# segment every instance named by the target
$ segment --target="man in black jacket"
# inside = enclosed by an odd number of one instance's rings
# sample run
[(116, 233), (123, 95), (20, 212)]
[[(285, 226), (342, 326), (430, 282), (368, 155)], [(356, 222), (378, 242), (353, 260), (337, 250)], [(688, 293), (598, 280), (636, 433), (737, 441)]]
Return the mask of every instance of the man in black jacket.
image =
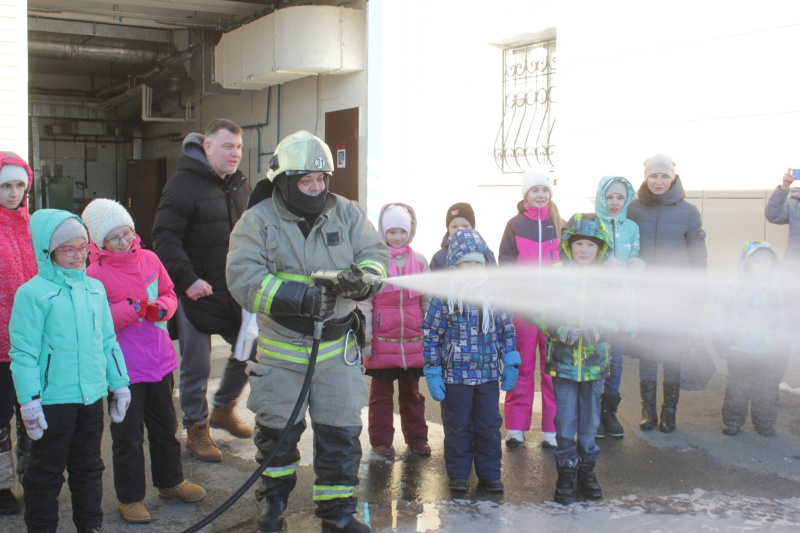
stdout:
[(180, 378), (180, 397), (184, 426), (187, 430), (186, 445), (192, 455), (204, 461), (221, 462), (222, 454), (210, 438), (209, 425), (221, 428), (240, 438), (252, 437), (252, 426), (243, 425), (236, 417), (233, 408), (247, 381), (244, 362), (231, 358), (227, 362), (220, 386), (214, 398), (214, 407), (210, 419), (206, 393), (210, 371), (211, 335), (218, 334), (233, 345), (237, 336), (241, 319), (241, 309), (228, 292), (225, 270), (230, 233), (246, 207), (251, 188), (244, 174), (238, 170), (242, 147), (242, 129), (231, 120), (215, 119), (207, 126), (205, 134), (191, 133), (183, 141), (183, 155), (178, 164), (178, 171), (166, 182), (156, 214), (152, 233), (155, 252), (164, 264), (175, 285), (180, 304), (175, 315), (181, 355)]

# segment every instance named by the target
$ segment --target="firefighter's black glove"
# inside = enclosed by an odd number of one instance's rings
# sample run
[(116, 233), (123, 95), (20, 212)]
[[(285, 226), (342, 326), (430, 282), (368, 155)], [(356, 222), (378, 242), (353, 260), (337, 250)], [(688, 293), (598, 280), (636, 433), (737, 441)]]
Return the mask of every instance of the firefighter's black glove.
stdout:
[(336, 301), (336, 295), (333, 291), (321, 286), (315, 285), (307, 289), (302, 302), (301, 309), (302, 315), (308, 315), (318, 320), (323, 320), (333, 315)]
[(333, 289), (340, 297), (356, 300), (362, 300), (367, 298), (370, 294), (372, 289), (372, 285), (368, 284), (363, 281), (364, 272), (354, 262), (351, 266), (352, 272), (344, 271), (339, 272), (333, 283)]

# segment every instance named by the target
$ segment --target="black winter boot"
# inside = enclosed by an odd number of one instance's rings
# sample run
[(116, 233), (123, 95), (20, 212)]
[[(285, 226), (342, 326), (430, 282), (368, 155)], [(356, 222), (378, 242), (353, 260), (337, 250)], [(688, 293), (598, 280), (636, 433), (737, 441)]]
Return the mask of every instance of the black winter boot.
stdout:
[(357, 520), (352, 514), (350, 514), (337, 518), (323, 518), (322, 520), (323, 526), (333, 533), (371, 533), (371, 528)]
[(266, 496), (266, 505), (264, 509), (257, 519), (258, 533), (277, 533), (283, 531), (285, 527), (285, 519), (284, 515), (288, 502), (288, 495)]
[(611, 437), (624, 437), (624, 429), (617, 417), (617, 410), (622, 397), (603, 393), (601, 399), (601, 425), (604, 426), (605, 434)]
[(654, 380), (640, 380), (640, 390), (642, 401), (642, 419), (639, 425), (642, 430), (653, 430), (658, 424), (658, 418), (656, 406), (657, 382)]
[(663, 384), (663, 391), (664, 395), (661, 413), (661, 422), (659, 427), (660, 431), (667, 433), (674, 431), (676, 427), (676, 412), (680, 391), (680, 382), (664, 382)]
[(602, 500), (602, 491), (594, 471), (595, 465), (595, 461), (585, 461), (581, 459), (578, 464), (577, 481), (577, 489), (584, 497), (590, 500)]
[(606, 437), (606, 433), (604, 425), (602, 419), (602, 412), (601, 414), (601, 420), (599, 424), (597, 425), (595, 435), (595, 439), (602, 439)]
[(554, 501), (564, 505), (573, 503), (576, 499), (577, 487), (577, 474), (578, 466), (576, 460), (565, 460), (557, 463), (558, 477), (556, 490), (554, 496)]

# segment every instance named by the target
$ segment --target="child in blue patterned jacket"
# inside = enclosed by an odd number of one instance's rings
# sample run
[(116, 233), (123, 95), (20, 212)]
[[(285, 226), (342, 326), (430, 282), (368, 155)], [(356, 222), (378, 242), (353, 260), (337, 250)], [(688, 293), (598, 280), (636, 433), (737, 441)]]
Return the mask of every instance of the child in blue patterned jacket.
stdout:
[[(500, 429), (502, 421), (499, 411), (499, 379), (505, 391), (512, 390), (516, 382), (520, 357), (517, 351), (514, 326), (505, 312), (491, 308), (488, 304), (478, 306), (453, 298), (446, 301), (434, 296), (423, 323), (423, 343), (424, 371), (432, 399), (441, 402), (442, 418), (444, 429), (444, 455), (451, 490), (465, 492), (473, 463), (481, 485), (488, 491), (502, 491), (501, 470), (502, 455)], [(496, 265), (494, 256), (479, 233), (471, 229), (459, 229), (452, 236), (447, 258), (449, 268), (464, 271), (485, 268), (486, 264)]]

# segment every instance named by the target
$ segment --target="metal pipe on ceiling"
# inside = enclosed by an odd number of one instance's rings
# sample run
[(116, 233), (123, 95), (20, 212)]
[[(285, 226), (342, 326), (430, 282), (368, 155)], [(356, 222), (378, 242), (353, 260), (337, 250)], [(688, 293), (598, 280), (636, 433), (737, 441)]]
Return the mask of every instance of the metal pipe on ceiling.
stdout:
[(158, 52), (154, 50), (97, 46), (76, 43), (28, 40), (29, 56), (53, 59), (78, 60), (109, 61), (110, 62), (144, 64), (158, 62)]
[(109, 17), (113, 22), (120, 23), (126, 18), (153, 21), (158, 24), (190, 28), (205, 28), (226, 31), (237, 25), (233, 20), (221, 19), (214, 20), (197, 18), (191, 19), (133, 12), (93, 9), (60, 5), (52, 5), (33, 3), (27, 3), (29, 15), (43, 17), (56, 16), (66, 13), (73, 13)]

